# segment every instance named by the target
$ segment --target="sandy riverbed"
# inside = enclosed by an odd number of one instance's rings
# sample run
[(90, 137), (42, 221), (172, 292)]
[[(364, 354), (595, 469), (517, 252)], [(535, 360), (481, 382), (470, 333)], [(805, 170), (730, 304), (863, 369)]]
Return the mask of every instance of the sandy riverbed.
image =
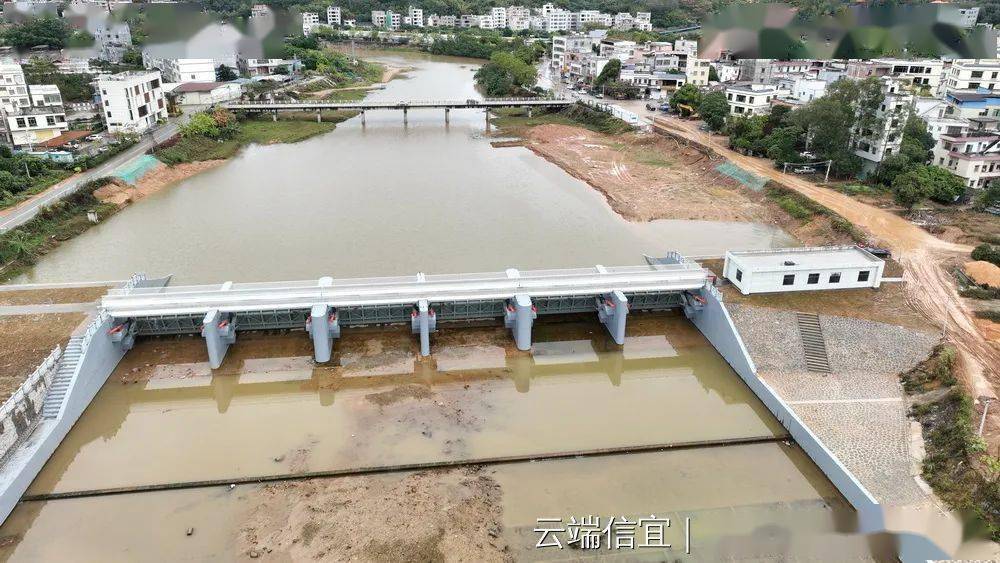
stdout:
[(161, 163), (151, 170), (140, 179), (135, 186), (122, 182), (116, 182), (100, 188), (94, 192), (95, 197), (104, 202), (123, 206), (198, 174), (223, 164), (226, 160), (207, 160), (178, 164), (171, 167)]

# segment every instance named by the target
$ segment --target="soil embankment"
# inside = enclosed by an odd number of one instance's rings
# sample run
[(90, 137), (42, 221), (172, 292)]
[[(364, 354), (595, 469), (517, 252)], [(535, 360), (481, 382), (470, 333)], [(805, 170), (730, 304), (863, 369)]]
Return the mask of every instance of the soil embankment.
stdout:
[(116, 204), (120, 207), (157, 192), (164, 188), (221, 165), (227, 161), (223, 160), (208, 160), (183, 163), (171, 166), (160, 164), (145, 174), (134, 186), (123, 182), (113, 182), (96, 190), (94, 194), (101, 202)]

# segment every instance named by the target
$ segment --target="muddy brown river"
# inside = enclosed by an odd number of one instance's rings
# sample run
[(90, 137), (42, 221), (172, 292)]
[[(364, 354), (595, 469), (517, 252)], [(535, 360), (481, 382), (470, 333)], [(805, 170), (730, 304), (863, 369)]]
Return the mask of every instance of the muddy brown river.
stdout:
[[(594, 515), (671, 518), (670, 549), (601, 553), (626, 559), (822, 556), (834, 548), (851, 557), (871, 557), (869, 544), (854, 535), (854, 512), (715, 351), (680, 313), (630, 316), (625, 345), (616, 347), (596, 319), (583, 316), (538, 322), (531, 352), (519, 352), (501, 327), (444, 328), (434, 335), (432, 356), (420, 359), (408, 330), (346, 330), (329, 365), (315, 366), (305, 333), (241, 334), (220, 370), (210, 370), (201, 338), (145, 339), (127, 355), (33, 483), (28, 493), (40, 494), (408, 464), (661, 445), (686, 447), (646, 453), (512, 463), (441, 474), (392, 473), (359, 478), (312, 480), (309, 489), (252, 484), (21, 503), (0, 530), (0, 558), (17, 561), (204, 560), (347, 558), (333, 531), (317, 539), (337, 544), (321, 548), (309, 544), (330, 521), (363, 519), (384, 508), (378, 490), (405, 492), (385, 502), (414, 503), (414, 521), (434, 523), (443, 511), (475, 502), (451, 498), (470, 482), (488, 482), (489, 546), (507, 546), (491, 555), (530, 560), (577, 558), (571, 551), (536, 549), (538, 518)], [(189, 282), (337, 277), (638, 263), (642, 254), (677, 249), (692, 255), (791, 244), (787, 234), (765, 225), (678, 221), (633, 224), (619, 218), (596, 191), (523, 148), (492, 148), (480, 113), (455, 111), (447, 127), (440, 112), (411, 112), (406, 126), (401, 115), (387, 112), (345, 122), (332, 133), (296, 145), (251, 146), (231, 162), (143, 200), (47, 256), (21, 281), (111, 279), (141, 271)], [(383, 99), (476, 97), (470, 62), (396, 53), (381, 56), (414, 70), (373, 95)], [(338, 483), (364, 483), (364, 492), (323, 493)], [(437, 482), (433, 495), (409, 483), (413, 479)], [(733, 440), (757, 440), (750, 444), (720, 445)]]

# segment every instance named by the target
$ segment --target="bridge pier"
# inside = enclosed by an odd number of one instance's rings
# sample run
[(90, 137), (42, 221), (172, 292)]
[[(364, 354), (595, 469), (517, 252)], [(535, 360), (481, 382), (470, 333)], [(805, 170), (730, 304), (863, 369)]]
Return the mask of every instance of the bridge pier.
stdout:
[(450, 123), (450, 108), (445, 107), (445, 121), (446, 125)]
[(234, 316), (230, 313), (221, 313), (217, 308), (208, 312), (204, 318), (201, 335), (205, 338), (208, 352), (210, 367), (215, 370), (220, 367), (229, 348), (236, 340), (236, 329), (234, 325)]
[(278, 119), (278, 114), (277, 110), (275, 110), (272, 115), (272, 119), (275, 123)]
[(421, 356), (428, 356), (430, 353), (430, 333), (436, 332), (436, 316), (434, 311), (429, 308), (429, 304), (427, 300), (419, 300), (411, 318), (411, 331), (415, 334), (419, 334), (420, 340), (420, 350)]
[(489, 109), (485, 109), (485, 130), (488, 134), (490, 131), (491, 126), (490, 121), (490, 114)]
[(336, 313), (331, 311), (330, 307), (326, 305), (314, 305), (312, 309), (306, 327), (307, 332), (311, 335), (314, 347), (314, 358), (317, 363), (322, 363), (330, 361), (332, 354), (333, 340), (340, 337), (340, 328)]
[(322, 117), (321, 110), (317, 110), (316, 115), (317, 124), (322, 122)]
[(626, 323), (626, 317), (628, 313), (628, 301), (624, 294), (617, 290), (610, 293), (602, 295), (597, 298), (597, 302), (598, 316), (601, 323), (605, 325), (615, 343), (619, 345), (624, 344)]
[(532, 332), (533, 320), (538, 316), (529, 296), (525, 294), (516, 294), (513, 299), (507, 301), (505, 313), (505, 326), (512, 330), (517, 348), (522, 351), (530, 350), (532, 342)]
[(405, 106), (403, 109), (403, 119), (404, 125), (408, 123), (408, 110)]
[(528, 118), (531, 118), (532, 116), (532, 112), (533, 108), (530, 106), (529, 106), (525, 109), (527, 109), (527, 114)]
[(360, 114), (362, 126), (364, 126), (366, 123), (366, 112), (363, 110), (361, 110)]

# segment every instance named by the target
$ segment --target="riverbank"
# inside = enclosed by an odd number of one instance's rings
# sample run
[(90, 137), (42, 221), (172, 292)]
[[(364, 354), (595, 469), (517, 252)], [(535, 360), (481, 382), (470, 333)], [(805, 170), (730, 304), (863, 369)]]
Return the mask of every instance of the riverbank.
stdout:
[(96, 190), (93, 195), (102, 202), (115, 205), (120, 208), (177, 183), (196, 175), (224, 164), (226, 159), (186, 162), (170, 166), (162, 163), (158, 164), (139, 179), (134, 185), (123, 182), (112, 182)]
[(612, 208), (625, 219), (635, 222), (646, 222), (664, 219), (751, 222), (778, 226), (804, 244), (811, 245), (847, 244), (854, 242), (855, 233), (825, 210), (789, 200), (789, 195), (765, 189), (755, 190), (717, 169), (726, 160), (661, 135), (637, 132), (623, 132), (603, 124), (555, 111), (530, 117), (509, 113), (494, 120), (504, 133), (518, 136), (524, 140), (521, 144), (603, 194)]

